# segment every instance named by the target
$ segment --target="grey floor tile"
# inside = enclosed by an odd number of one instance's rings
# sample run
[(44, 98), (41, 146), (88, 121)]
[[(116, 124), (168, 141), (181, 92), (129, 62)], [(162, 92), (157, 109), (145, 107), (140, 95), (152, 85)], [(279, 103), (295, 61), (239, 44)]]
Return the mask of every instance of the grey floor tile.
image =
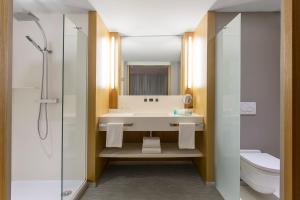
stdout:
[(89, 187), (83, 196), (81, 200), (223, 200), (223, 199), (215, 188), (214, 186), (208, 186), (204, 184), (193, 165), (111, 165), (106, 170), (97, 187)]

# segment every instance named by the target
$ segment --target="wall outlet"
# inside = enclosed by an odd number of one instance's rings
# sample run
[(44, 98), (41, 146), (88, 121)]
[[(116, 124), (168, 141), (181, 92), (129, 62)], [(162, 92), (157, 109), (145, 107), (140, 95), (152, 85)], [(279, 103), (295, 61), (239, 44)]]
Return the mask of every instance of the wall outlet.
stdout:
[(240, 114), (243, 115), (256, 115), (256, 102), (241, 102), (240, 105)]

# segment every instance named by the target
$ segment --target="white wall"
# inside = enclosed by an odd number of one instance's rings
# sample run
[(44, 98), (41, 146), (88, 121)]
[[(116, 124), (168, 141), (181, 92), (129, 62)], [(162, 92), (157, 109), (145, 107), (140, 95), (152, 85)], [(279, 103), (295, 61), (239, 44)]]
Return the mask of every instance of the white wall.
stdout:
[(19, 22), (14, 19), (13, 24), (13, 86), (12, 119), (12, 180), (60, 179), (61, 159), (61, 148), (62, 126), (61, 122), (62, 110), (61, 98), (62, 78), (62, 69), (63, 19), (62, 15), (54, 14), (35, 14), (40, 18), (40, 22), (44, 28), (48, 39), (48, 46), (53, 52), (49, 57), (49, 98), (60, 98), (60, 103), (48, 106), (49, 132), (48, 139), (43, 142), (38, 138), (37, 125), (38, 110), (39, 104), (35, 101), (39, 99), (42, 68), (42, 57), (40, 52), (34, 48), (30, 42), (24, 36), (29, 35), (42, 46), (42, 39), (39, 31), (36, 25), (32, 22)]
[[(141, 113), (139, 112), (145, 113), (143, 112), (158, 113), (170, 113), (174, 111), (174, 109), (180, 109), (184, 108), (184, 105), (182, 100), (183, 96), (181, 95), (158, 96), (152, 96), (144, 95), (146, 96), (140, 95), (142, 96), (119, 96), (118, 104), (118, 108), (120, 111), (127, 112), (134, 112)], [(149, 98), (153, 98), (153, 102), (149, 102)], [(146, 97), (148, 100), (147, 102), (143, 102)], [(158, 102), (154, 101), (158, 98)]]

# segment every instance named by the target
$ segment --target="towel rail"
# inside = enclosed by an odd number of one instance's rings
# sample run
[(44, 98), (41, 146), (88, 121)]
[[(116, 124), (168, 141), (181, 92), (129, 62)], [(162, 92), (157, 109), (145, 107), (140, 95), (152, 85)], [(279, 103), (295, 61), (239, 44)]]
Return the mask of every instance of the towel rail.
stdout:
[[(108, 123), (99, 123), (99, 127), (100, 131), (102, 128), (102, 130), (107, 128)], [(204, 123), (195, 123), (195, 125), (197, 129), (202, 129), (200, 130), (204, 129)], [(169, 126), (172, 127), (179, 127), (179, 123), (175, 122), (173, 123), (169, 123)], [(133, 127), (134, 123), (124, 123), (123, 126), (126, 127)]]
[[(100, 123), (99, 126), (99, 128), (106, 128), (107, 127), (107, 123)], [(133, 123), (124, 123), (123, 126), (126, 127), (132, 127), (133, 125)]]
[[(170, 123), (168, 124), (172, 127), (178, 127), (179, 125), (179, 123)], [(195, 123), (195, 126), (203, 126), (203, 123)]]

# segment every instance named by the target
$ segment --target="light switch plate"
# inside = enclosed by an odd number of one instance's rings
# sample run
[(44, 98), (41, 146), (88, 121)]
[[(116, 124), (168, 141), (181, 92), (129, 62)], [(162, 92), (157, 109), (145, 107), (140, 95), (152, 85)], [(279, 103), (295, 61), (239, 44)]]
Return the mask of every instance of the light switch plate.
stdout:
[(256, 102), (241, 102), (240, 105), (240, 114), (243, 115), (256, 115)]

